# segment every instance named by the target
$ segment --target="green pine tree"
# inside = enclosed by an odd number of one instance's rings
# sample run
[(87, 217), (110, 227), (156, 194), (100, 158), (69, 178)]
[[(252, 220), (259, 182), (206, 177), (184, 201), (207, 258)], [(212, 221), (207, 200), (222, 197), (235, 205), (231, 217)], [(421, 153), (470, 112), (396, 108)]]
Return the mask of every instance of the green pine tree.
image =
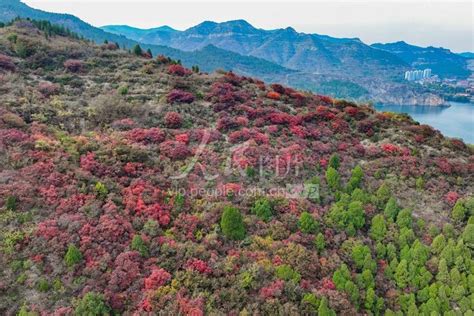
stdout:
[(136, 56), (141, 56), (143, 55), (143, 51), (139, 44), (136, 44), (133, 48), (132, 50), (133, 54), (138, 55)]
[(147, 51), (148, 57), (149, 55), (152, 59), (153, 58), (153, 54), (150, 48), (148, 48)]
[(340, 187), (340, 177), (336, 169), (332, 167), (329, 167), (326, 172), (326, 180), (330, 189), (334, 192), (338, 190)]
[(440, 234), (434, 238), (431, 244), (431, 252), (434, 254), (440, 254), (446, 245), (446, 240), (444, 236), (445, 235)]
[(325, 249), (326, 245), (325, 239), (323, 234), (322, 233), (318, 233), (318, 234), (315, 238), (314, 243), (319, 253), (320, 253)]
[(140, 235), (135, 235), (132, 240), (131, 247), (131, 249), (139, 252), (141, 256), (146, 257), (150, 256), (149, 255), (149, 252), (148, 247), (145, 242)]
[(336, 154), (331, 155), (330, 159), (329, 160), (329, 164), (328, 162), (329, 167), (331, 167), (337, 170), (339, 169), (340, 165), (340, 159), (339, 155), (335, 153)]
[(450, 276), (449, 275), (447, 264), (446, 260), (443, 258), (439, 260), (438, 267), (438, 271), (436, 276), (436, 280), (440, 281), (442, 283), (447, 284), (449, 281)]
[(351, 192), (357, 188), (358, 188), (361, 186), (364, 174), (362, 168), (358, 165), (353, 169), (351, 173), (351, 177), (349, 180), (347, 187), (347, 192)]
[(389, 220), (394, 221), (398, 214), (399, 209), (396, 200), (392, 197), (391, 196), (386, 204), (384, 211), (384, 214)]
[(106, 305), (103, 295), (92, 292), (87, 292), (82, 299), (78, 301), (75, 310), (75, 315), (82, 315), (107, 316), (111, 314), (111, 310), (109, 306)]
[(334, 316), (337, 314), (328, 306), (328, 302), (326, 298), (324, 296), (321, 300), (321, 302), (318, 309), (318, 316)]
[(379, 241), (383, 240), (385, 236), (387, 231), (387, 227), (386, 225), (384, 216), (380, 214), (378, 214), (372, 218), (372, 224), (370, 230), (370, 235), (375, 241)]
[(230, 206), (225, 206), (221, 219), (220, 225), (224, 235), (233, 240), (243, 240), (246, 234), (242, 216), (238, 209), (234, 207)]
[(83, 259), (82, 254), (78, 248), (73, 244), (69, 244), (68, 249), (65, 255), (64, 260), (67, 266), (70, 267), (71, 267), (78, 263)]
[(412, 212), (408, 209), (403, 209), (398, 213), (396, 222), (400, 229), (405, 227), (408, 228), (411, 228), (413, 223), (412, 214)]
[(307, 212), (303, 212), (300, 216), (298, 223), (298, 226), (303, 233), (312, 234), (317, 233), (319, 226), (318, 222), (315, 220), (311, 214)]
[(252, 212), (258, 216), (261, 219), (266, 222), (270, 220), (273, 214), (272, 207), (271, 203), (270, 202), (267, 198), (263, 197), (255, 201), (254, 205), (252, 208)]
[(465, 219), (467, 211), (462, 200), (458, 200), (454, 206), (451, 213), (451, 217), (457, 222), (461, 222)]
[(17, 198), (14, 196), (8, 196), (5, 201), (5, 207), (7, 210), (16, 211), (17, 209)]
[(391, 192), (389, 186), (384, 182), (379, 188), (376, 193), (376, 201), (377, 205), (381, 208), (385, 205), (391, 196)]
[(402, 289), (406, 288), (408, 284), (409, 280), (408, 265), (407, 261), (404, 259), (402, 260), (401, 260), (396, 269), (394, 277), (398, 287)]

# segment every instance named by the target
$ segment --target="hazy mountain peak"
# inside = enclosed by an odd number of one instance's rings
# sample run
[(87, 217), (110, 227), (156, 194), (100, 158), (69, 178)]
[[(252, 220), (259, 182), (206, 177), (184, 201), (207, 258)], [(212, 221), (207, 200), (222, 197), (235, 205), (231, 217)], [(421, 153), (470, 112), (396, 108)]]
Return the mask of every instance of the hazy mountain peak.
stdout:
[(186, 32), (190, 32), (194, 33), (205, 34), (209, 33), (214, 29), (217, 24), (216, 22), (210, 21), (205, 21), (197, 25), (187, 29)]
[(293, 27), (289, 26), (285, 28), (284, 31), (288, 32), (289, 33), (298, 33)]
[(219, 24), (225, 25), (242, 26), (247, 27), (254, 28), (249, 22), (243, 19), (238, 19), (236, 20), (231, 20), (224, 22), (223, 22)]
[(185, 32), (190, 33), (195, 33), (203, 35), (207, 35), (213, 33), (230, 33), (228, 32), (237, 33), (254, 33), (258, 31), (258, 30), (245, 20), (241, 19), (237, 20), (232, 20), (218, 23), (213, 21), (205, 21), (197, 25), (186, 30)]
[(173, 31), (177, 31), (177, 30), (167, 25), (163, 25), (165, 26), (162, 26), (155, 29), (158, 29), (162, 31), (168, 31), (172, 32)]
[(171, 27), (166, 25), (153, 28), (143, 29), (144, 28), (139, 28), (127, 25), (106, 25), (99, 28), (110, 32), (115, 33), (121, 34), (125, 32), (138, 32), (143, 33), (150, 32), (154, 32), (158, 31), (163, 32), (174, 32), (178, 31), (176, 30)]

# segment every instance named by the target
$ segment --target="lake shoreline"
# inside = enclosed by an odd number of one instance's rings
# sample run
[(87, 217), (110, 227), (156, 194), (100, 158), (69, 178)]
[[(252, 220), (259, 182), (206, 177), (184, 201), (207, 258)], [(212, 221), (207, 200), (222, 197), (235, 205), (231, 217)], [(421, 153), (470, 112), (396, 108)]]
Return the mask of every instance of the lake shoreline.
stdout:
[(382, 112), (386, 112), (405, 113), (421, 124), (427, 124), (440, 131), (446, 137), (462, 139), (465, 143), (474, 144), (474, 103), (469, 103), (449, 102), (447, 106), (436, 106), (402, 105), (376, 104), (373, 106), (375, 110)]

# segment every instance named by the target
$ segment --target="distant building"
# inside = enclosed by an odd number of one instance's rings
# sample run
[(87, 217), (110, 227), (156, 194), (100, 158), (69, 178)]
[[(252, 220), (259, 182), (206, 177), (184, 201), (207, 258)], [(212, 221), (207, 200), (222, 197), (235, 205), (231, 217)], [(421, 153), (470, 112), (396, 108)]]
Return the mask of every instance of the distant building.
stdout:
[(423, 78), (430, 78), (431, 76), (431, 69), (425, 69), (423, 72)]
[(423, 69), (425, 70), (420, 70), (406, 71), (404, 76), (405, 80), (410, 81), (419, 81), (425, 79), (431, 78), (432, 74), (431, 73), (431, 69)]

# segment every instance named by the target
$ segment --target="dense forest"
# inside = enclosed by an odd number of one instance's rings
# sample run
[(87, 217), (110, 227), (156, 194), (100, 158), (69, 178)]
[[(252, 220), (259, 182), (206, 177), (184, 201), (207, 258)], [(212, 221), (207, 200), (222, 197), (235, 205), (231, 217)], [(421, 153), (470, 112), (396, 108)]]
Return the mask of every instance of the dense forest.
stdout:
[(121, 50), (116, 43), (94, 44), (47, 22), (19, 20), (0, 27), (0, 274), (0, 314), (5, 315), (359, 315), (474, 315), (474, 148), (400, 114), (376, 112), (370, 105), (353, 103), (225, 72), (204, 74), (196, 66), (188, 70), (177, 61), (136, 46), (130, 51)]

